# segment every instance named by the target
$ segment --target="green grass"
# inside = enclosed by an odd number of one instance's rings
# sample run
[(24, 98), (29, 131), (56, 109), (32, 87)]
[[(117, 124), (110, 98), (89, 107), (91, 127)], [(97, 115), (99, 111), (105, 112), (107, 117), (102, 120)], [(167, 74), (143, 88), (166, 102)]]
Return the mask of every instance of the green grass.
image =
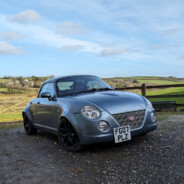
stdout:
[[(184, 98), (150, 98), (148, 99), (152, 102), (161, 102), (164, 101), (162, 102), (167, 101), (176, 101), (177, 104), (184, 104)], [(184, 107), (181, 107), (181, 109), (184, 109)]]
[(150, 83), (158, 85), (163, 85), (178, 84), (184, 84), (184, 81), (176, 81), (162, 80), (157, 80), (143, 79), (139, 80), (141, 79), (137, 79), (139, 82), (144, 83)]
[[(157, 115), (157, 121), (160, 122), (165, 120), (169, 118), (169, 115)], [(156, 114), (157, 114), (157, 113), (156, 112)]]
[(156, 76), (135, 76), (132, 78), (140, 79), (144, 79), (142, 80), (147, 79), (160, 79), (162, 77)]
[(176, 115), (184, 115), (184, 112), (183, 111), (179, 111), (175, 112), (176, 111), (170, 112), (172, 111), (168, 112), (163, 111), (165, 112), (162, 111), (160, 112), (156, 112), (157, 115), (162, 116)]
[[(22, 114), (21, 114), (23, 110), (26, 106), (29, 101), (36, 97), (32, 96), (36, 93), (33, 93), (29, 94), (0, 94), (0, 123), (5, 122), (13, 122), (22, 121)], [(10, 107), (15, 106), (12, 108)], [(17, 106), (15, 105), (18, 104)], [(21, 105), (20, 103), (21, 101)], [(7, 111), (4, 111), (5, 110)]]
[(8, 91), (7, 88), (0, 88), (0, 93), (3, 92), (7, 92)]
[(137, 76), (133, 77), (122, 77), (108, 78), (108, 80), (118, 79), (119, 80), (128, 80), (126, 79), (136, 80), (140, 83), (147, 83), (157, 85), (162, 85), (177, 84), (184, 84), (184, 79), (180, 78), (172, 78), (166, 77), (150, 76)]
[[(184, 94), (184, 87), (180, 87), (178, 88), (168, 88), (160, 90), (149, 91), (148, 90), (146, 94), (147, 96), (152, 95), (179, 95)], [(152, 102), (163, 101), (176, 101), (176, 103), (180, 104), (184, 104), (184, 98), (182, 97), (173, 98), (169, 97), (171, 98), (149, 98)]]
[(157, 90), (149, 91), (147, 89), (147, 95), (175, 95), (184, 94), (184, 87), (178, 87), (176, 88), (169, 88)]
[(11, 79), (4, 79), (0, 78), (0, 83), (3, 83), (11, 81)]
[(184, 79), (175, 79), (160, 77), (152, 76), (150, 77), (146, 76), (143, 76), (139, 77), (131, 77), (137, 80), (142, 83), (150, 83), (158, 85), (162, 85), (177, 84), (184, 84)]
[[(147, 89), (146, 93), (146, 96), (155, 95), (179, 95), (184, 94), (184, 87), (179, 87), (177, 88), (169, 88), (157, 90), (148, 91)], [(184, 98), (182, 97), (177, 97), (173, 98), (169, 97), (171, 98), (150, 98), (148, 99), (152, 102), (163, 101), (176, 101), (176, 103), (180, 104), (184, 104)], [(141, 92), (136, 93), (139, 94), (141, 94)]]
[(21, 122), (15, 122), (13, 123), (1, 123), (0, 125), (0, 129), (14, 128), (18, 127), (23, 126), (23, 123)]
[(159, 122), (163, 121), (169, 118), (170, 115), (184, 115), (184, 112), (183, 111), (179, 111), (175, 112), (176, 111), (172, 112), (166, 112), (160, 111), (162, 112), (156, 112), (157, 120)]
[(0, 114), (0, 119), (13, 118), (21, 118), (22, 116), (22, 114), (21, 113), (18, 113), (14, 114)]
[(112, 79), (127, 79), (128, 78), (140, 80), (139, 79), (141, 80), (142, 78), (142, 80), (149, 79), (160, 79), (159, 75), (158, 77), (156, 76), (135, 76), (131, 77), (116, 77)]

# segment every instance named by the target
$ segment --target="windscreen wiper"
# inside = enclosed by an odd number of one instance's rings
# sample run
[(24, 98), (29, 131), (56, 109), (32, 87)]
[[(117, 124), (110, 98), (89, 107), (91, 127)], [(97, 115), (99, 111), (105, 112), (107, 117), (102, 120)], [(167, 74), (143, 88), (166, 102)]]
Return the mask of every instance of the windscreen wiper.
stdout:
[(67, 94), (65, 95), (61, 95), (64, 96), (71, 96), (83, 93), (94, 92), (98, 91), (102, 91), (113, 90), (112, 88), (93, 88), (89, 90), (85, 90), (74, 93)]
[(82, 93), (86, 93), (86, 91), (79, 91), (81, 92), (71, 93), (63, 95), (62, 96), (62, 97), (67, 96), (72, 96)]
[[(73, 96), (79, 94), (89, 92), (85, 90), (77, 92), (74, 93), (71, 93), (64, 95), (61, 96)], [(91, 91), (91, 90), (90, 89), (90, 91)]]
[(67, 94), (61, 95), (61, 97), (69, 96), (73, 96), (75, 94), (72, 93)]
[(84, 93), (86, 93), (86, 91), (80, 91), (78, 92), (72, 94), (74, 95)]
[(103, 91), (112, 90), (114, 89), (110, 88), (106, 87), (107, 88), (99, 88), (98, 91)]
[(86, 91), (86, 93), (89, 92), (99, 91), (98, 90), (97, 88), (93, 88), (91, 89)]
[(86, 91), (86, 93), (89, 92), (101, 91), (114, 90), (111, 88), (93, 88), (91, 89)]

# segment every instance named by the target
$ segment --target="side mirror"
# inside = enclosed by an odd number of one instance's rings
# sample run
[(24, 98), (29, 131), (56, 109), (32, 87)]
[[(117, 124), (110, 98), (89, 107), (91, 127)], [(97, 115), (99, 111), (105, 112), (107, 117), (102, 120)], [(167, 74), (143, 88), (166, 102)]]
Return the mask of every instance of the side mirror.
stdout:
[(51, 94), (49, 92), (45, 92), (41, 94), (41, 98), (49, 98), (50, 99), (51, 98)]

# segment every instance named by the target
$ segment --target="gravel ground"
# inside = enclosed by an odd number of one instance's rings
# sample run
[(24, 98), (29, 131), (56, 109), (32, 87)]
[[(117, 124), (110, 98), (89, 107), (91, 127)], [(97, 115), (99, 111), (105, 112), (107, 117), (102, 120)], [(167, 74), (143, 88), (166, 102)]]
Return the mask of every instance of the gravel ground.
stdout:
[(158, 123), (158, 129), (155, 131), (141, 137), (134, 137), (131, 141), (115, 145), (113, 143), (94, 145), (89, 146), (85, 151), (77, 153), (69, 153), (60, 148), (58, 142), (57, 137), (47, 133), (41, 132), (34, 136), (27, 136), (24, 132), (23, 127), (0, 130), (0, 184), (7, 184), (11, 183), (18, 184), (36, 184), (47, 183), (56, 184), (61, 183), (65, 184), (86, 183), (93, 183), (91, 184), (104, 183), (138, 183), (161, 184), (163, 183), (184, 184), (184, 115), (171, 115), (168, 119)]

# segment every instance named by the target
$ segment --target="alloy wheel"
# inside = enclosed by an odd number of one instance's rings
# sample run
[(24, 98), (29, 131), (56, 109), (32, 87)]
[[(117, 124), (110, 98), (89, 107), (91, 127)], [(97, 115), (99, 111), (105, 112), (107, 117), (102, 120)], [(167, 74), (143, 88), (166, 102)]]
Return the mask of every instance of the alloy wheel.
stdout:
[(58, 137), (60, 142), (64, 147), (67, 151), (77, 151), (81, 150), (82, 146), (80, 142), (79, 138), (75, 130), (71, 124), (66, 119), (62, 119), (61, 122), (58, 134)]

